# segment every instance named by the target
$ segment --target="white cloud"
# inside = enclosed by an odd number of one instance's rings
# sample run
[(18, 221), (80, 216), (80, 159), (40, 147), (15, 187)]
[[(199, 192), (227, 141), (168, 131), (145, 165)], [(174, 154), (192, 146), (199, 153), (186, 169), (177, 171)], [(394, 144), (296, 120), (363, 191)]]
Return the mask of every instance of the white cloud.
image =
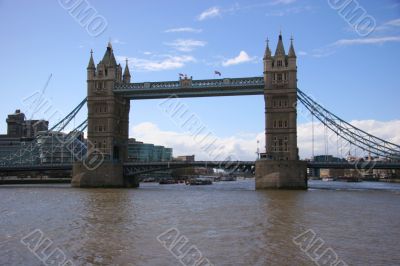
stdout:
[(216, 7), (212, 7), (202, 12), (197, 18), (197, 20), (202, 21), (206, 19), (213, 18), (219, 16), (220, 16), (221, 12), (220, 8)]
[(235, 65), (247, 62), (254, 61), (255, 59), (255, 57), (251, 57), (244, 51), (240, 51), (239, 55), (233, 58), (227, 60), (223, 62), (222, 63), (223, 66), (228, 66)]
[(301, 56), (305, 56), (309, 54), (308, 53), (304, 51), (300, 51), (297, 53)]
[[(235, 136), (224, 138), (213, 136), (212, 138), (213, 148), (206, 149), (204, 144), (194, 140), (194, 137), (190, 133), (170, 131), (163, 131), (154, 124), (149, 122), (145, 122), (134, 126), (131, 129), (131, 136), (141, 141), (148, 143), (153, 143), (173, 148), (173, 152), (174, 156), (196, 154), (196, 160), (225, 160), (229, 155), (234, 160), (256, 160), (257, 139), (262, 140), (265, 133), (255, 134), (242, 134)], [(198, 139), (207, 138), (206, 134), (197, 136)], [(223, 150), (219, 149), (223, 146)], [(260, 143), (261, 148), (263, 144)]]
[[(396, 144), (400, 144), (400, 135), (396, 134), (400, 131), (400, 120), (386, 121), (388, 122), (372, 120), (355, 120), (350, 122), (354, 126), (363, 130), (375, 136)], [(312, 123), (306, 123), (298, 125), (298, 144), (301, 158), (310, 158), (312, 153)], [(346, 157), (350, 146), (342, 140), (337, 141), (336, 134), (332, 134), (328, 129), (328, 148), (327, 150), (329, 154), (336, 156), (340, 155)], [(314, 123), (314, 155), (325, 155), (325, 127), (320, 123)], [(359, 151), (357, 155), (366, 155), (360, 151)], [(353, 145), (351, 153), (354, 155), (354, 147)]]
[[(388, 21), (387, 21), (378, 26), (374, 27), (375, 26), (369, 26), (371, 27), (366, 26), (359, 29), (360, 30), (364, 32), (389, 32), (397, 29), (396, 28), (396, 27), (400, 27), (400, 18), (396, 19), (395, 19)], [(353, 30), (354, 32), (354, 27), (353, 27), (349, 25), (349, 26), (346, 27), (346, 31), (352, 32)]]
[(385, 25), (396, 26), (396, 27), (400, 27), (400, 18), (398, 19), (396, 19), (386, 22)]
[(203, 31), (202, 29), (197, 29), (189, 27), (183, 27), (179, 28), (174, 28), (168, 29), (163, 32), (167, 33), (171, 33), (182, 32), (199, 33)]
[(335, 53), (338, 48), (343, 47), (359, 45), (380, 45), (391, 42), (400, 42), (400, 36), (385, 36), (381, 37), (358, 38), (354, 39), (342, 39), (330, 44), (320, 48), (314, 49), (312, 51), (308, 52), (304, 52), (311, 56), (318, 58), (326, 57), (331, 55)]
[[(159, 71), (166, 70), (175, 69), (183, 67), (187, 63), (194, 62), (197, 60), (193, 57), (188, 55), (177, 56), (166, 55), (159, 59), (147, 59), (132, 57), (128, 59), (130, 67), (132, 67), (134, 71)], [(120, 62), (124, 62), (127, 57), (123, 56), (117, 56), (116, 59)]]
[(367, 38), (347, 39), (343, 39), (339, 40), (332, 44), (332, 45), (337, 46), (342, 46), (357, 45), (376, 44), (383, 44), (387, 42), (400, 42), (400, 36), (388, 36), (384, 37), (375, 37)]
[[(197, 160), (214, 160), (210, 153), (205, 151), (199, 143), (195, 141), (190, 133), (160, 130), (156, 125), (150, 122), (146, 122), (133, 126), (131, 129), (130, 136), (144, 142), (167, 146), (173, 148), (174, 152), (174, 156), (183, 155), (195, 154)], [(239, 133), (230, 137), (220, 137), (216, 136), (215, 147), (224, 147), (224, 156), (229, 155), (240, 160), (256, 160), (257, 140), (260, 140), (259, 148), (262, 153), (264, 151), (265, 139), (264, 132), (256, 132), (243, 134)], [(350, 121), (353, 125), (362, 129), (373, 135), (394, 143), (400, 145), (400, 135), (397, 134), (400, 132), (400, 120), (388, 121), (387, 122), (372, 120), (360, 120), (356, 121)], [(312, 126), (311, 122), (298, 125), (298, 145), (301, 159), (310, 158), (312, 154), (312, 136), (311, 138)], [(314, 123), (314, 147), (315, 155), (325, 155), (324, 133), (324, 125), (318, 123)], [(339, 155), (346, 156), (348, 150), (343, 149), (347, 146), (343, 142), (341, 146), (343, 150), (339, 152), (335, 135), (330, 140), (328, 148), (328, 153), (335, 156)], [(359, 151), (358, 156), (367, 155)], [(354, 145), (351, 153), (354, 155)], [(339, 148), (341, 143), (339, 140)]]
[(198, 47), (202, 47), (206, 45), (207, 43), (204, 41), (189, 39), (177, 39), (170, 43), (165, 43), (166, 45), (174, 47), (177, 50), (184, 52), (189, 52), (193, 50)]

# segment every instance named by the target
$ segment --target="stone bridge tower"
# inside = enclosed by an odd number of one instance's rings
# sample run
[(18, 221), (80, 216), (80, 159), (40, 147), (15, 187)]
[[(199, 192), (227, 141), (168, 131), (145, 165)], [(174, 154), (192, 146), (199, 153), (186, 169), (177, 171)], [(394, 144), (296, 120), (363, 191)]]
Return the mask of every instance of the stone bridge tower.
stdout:
[(268, 41), (264, 57), (264, 78), (265, 86), (264, 90), (265, 110), (265, 126), (266, 152), (262, 158), (256, 162), (256, 189), (269, 188), (307, 188), (306, 162), (299, 161), (297, 142), (297, 60), (292, 39), (288, 54), (285, 51), (281, 34), (280, 33), (276, 50), (273, 56), (271, 52)]
[(74, 164), (72, 185), (80, 187), (121, 187), (126, 185), (123, 176), (123, 163), (127, 158), (127, 146), (129, 134), (129, 119), (130, 101), (120, 96), (115, 95), (113, 91), (116, 84), (121, 83), (130, 83), (131, 78), (127, 62), (123, 75), (121, 65), (116, 62), (111, 43), (109, 43), (102, 60), (98, 63), (96, 68), (94, 61), (92, 51), (87, 69), (87, 96), (88, 118), (88, 158), (82, 162)]

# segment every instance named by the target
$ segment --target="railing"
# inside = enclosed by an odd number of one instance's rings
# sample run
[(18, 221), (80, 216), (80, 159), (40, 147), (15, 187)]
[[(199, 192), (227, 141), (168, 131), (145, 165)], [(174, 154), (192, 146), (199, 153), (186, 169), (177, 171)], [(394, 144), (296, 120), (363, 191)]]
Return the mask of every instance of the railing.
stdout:
[[(264, 86), (264, 77), (250, 77), (248, 78), (229, 78), (221, 79), (199, 80), (192, 80), (190, 87), (194, 88), (215, 87), (229, 87), (252, 86)], [(133, 90), (138, 89), (136, 90), (167, 89), (178, 89), (183, 88), (180, 81), (166, 81), (162, 82), (147, 82), (139, 83), (121, 84), (117, 84), (114, 90), (116, 91)]]

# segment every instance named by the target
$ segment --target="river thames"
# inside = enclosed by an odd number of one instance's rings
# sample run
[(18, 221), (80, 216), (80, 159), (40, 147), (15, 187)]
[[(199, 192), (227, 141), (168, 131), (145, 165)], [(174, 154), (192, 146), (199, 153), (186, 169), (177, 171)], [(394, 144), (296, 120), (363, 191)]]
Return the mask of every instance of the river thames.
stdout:
[[(400, 265), (400, 184), (372, 183), (367, 182), (355, 183), (311, 181), (309, 191), (254, 191), (254, 179), (231, 182), (219, 182), (209, 186), (163, 185), (152, 183), (141, 184), (140, 189), (74, 189), (66, 185), (34, 185), (0, 186), (0, 221), (0, 265), (43, 265), (45, 256), (56, 249), (75, 265), (190, 265), (190, 258), (184, 257), (184, 253), (192, 251), (193, 257), (201, 253), (201, 265), (211, 264), (216, 265), (323, 265), (321, 260), (316, 260), (317, 256), (328, 250), (344, 265)], [(42, 239), (46, 238), (52, 243), (47, 250), (33, 252), (26, 243), (34, 232), (40, 232)], [(323, 244), (319, 249), (315, 246), (302, 252), (302, 236), (309, 234)], [(167, 245), (171, 237), (183, 240), (181, 249)]]

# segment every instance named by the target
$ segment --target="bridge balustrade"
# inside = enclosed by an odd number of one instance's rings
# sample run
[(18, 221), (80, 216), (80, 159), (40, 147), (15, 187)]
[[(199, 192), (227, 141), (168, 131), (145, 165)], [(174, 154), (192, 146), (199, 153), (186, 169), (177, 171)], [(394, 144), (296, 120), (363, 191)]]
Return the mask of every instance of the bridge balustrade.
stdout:
[[(252, 78), (247, 78), (231, 79), (229, 78), (213, 80), (193, 80), (190, 87), (196, 88), (219, 87), (233, 87), (257, 85), (263, 85), (264, 81), (263, 77), (256, 77)], [(141, 83), (119, 84), (116, 86), (115, 91), (133, 90), (136, 89), (144, 90), (149, 89), (149, 90), (154, 89), (178, 89), (183, 88), (179, 81), (174, 82), (147, 82)]]

